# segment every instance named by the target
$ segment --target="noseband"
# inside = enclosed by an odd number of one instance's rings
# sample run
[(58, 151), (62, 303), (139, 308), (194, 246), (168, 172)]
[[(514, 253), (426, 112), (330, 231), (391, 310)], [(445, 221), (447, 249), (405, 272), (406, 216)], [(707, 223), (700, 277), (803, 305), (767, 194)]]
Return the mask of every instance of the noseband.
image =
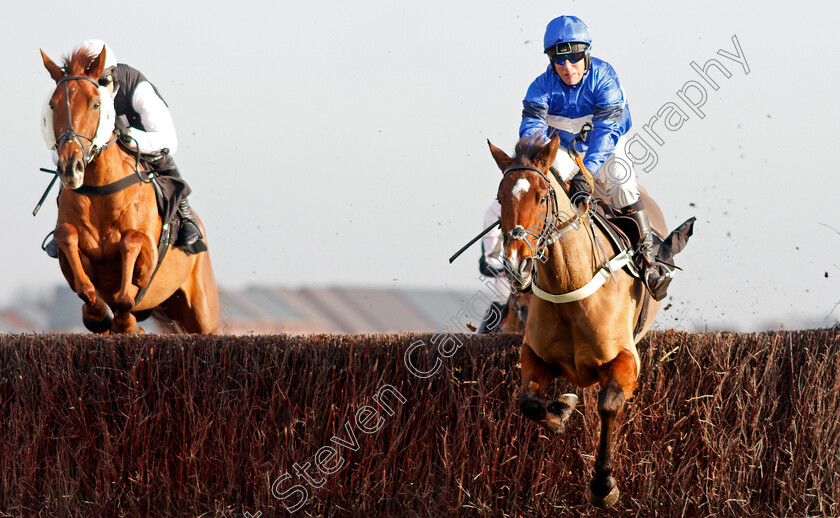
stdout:
[[(526, 165), (518, 165), (507, 168), (503, 173), (503, 178), (512, 171), (526, 170), (538, 173), (546, 182), (549, 188), (550, 203), (543, 225), (538, 234), (534, 231), (518, 225), (508, 231), (503, 237), (503, 243), (506, 247), (511, 241), (522, 241), (530, 248), (534, 258), (544, 261), (547, 247), (559, 239), (572, 228), (578, 228), (575, 224), (580, 220), (580, 214), (573, 208), (575, 215), (567, 219), (561, 219), (556, 193), (551, 183), (545, 174), (538, 168)], [(525, 237), (529, 235), (536, 239), (535, 246)]]
[[(65, 101), (67, 109), (67, 128), (65, 132), (56, 138), (56, 152), (60, 152), (62, 146), (69, 141), (75, 142), (82, 150), (85, 166), (93, 160), (97, 153), (94, 149), (94, 138), (78, 133), (74, 128), (72, 120), (69, 98), (69, 92), (67, 82), (75, 80), (84, 80), (92, 82), (98, 89), (99, 83), (90, 77), (82, 76), (71, 76), (63, 78), (57, 82), (57, 87), (63, 84), (65, 93)], [(83, 144), (81, 138), (90, 142), (89, 147)], [(101, 148), (109, 146), (110, 142)], [(101, 110), (101, 104), (99, 109)]]

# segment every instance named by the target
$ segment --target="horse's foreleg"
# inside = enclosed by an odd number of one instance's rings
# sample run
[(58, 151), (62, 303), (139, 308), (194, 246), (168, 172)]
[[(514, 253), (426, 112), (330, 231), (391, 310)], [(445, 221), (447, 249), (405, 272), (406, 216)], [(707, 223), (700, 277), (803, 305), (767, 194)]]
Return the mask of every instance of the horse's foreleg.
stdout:
[(520, 409), (526, 417), (538, 422), (552, 433), (558, 434), (564, 431), (565, 425), (577, 402), (577, 397), (573, 394), (567, 394), (546, 406), (545, 399), (545, 391), (549, 383), (560, 374), (560, 369), (546, 363), (536, 355), (527, 343), (523, 343), (520, 350), (520, 357), (522, 381), (522, 391), (518, 404)]
[(590, 501), (595, 507), (608, 508), (614, 505), (618, 501), (619, 493), (616, 481), (611, 475), (614, 468), (613, 436), (616, 419), (626, 400), (631, 397), (636, 385), (637, 374), (637, 364), (634, 356), (628, 352), (622, 351), (613, 361), (608, 364), (599, 372), (601, 388), (598, 400), (598, 411), (601, 423), (599, 445), (594, 466), (594, 476), (590, 484)]
[(129, 312), (134, 308), (136, 296), (140, 288), (147, 286), (154, 268), (155, 251), (154, 244), (151, 239), (146, 233), (136, 230), (128, 230), (123, 232), (119, 244), (122, 262), (120, 289), (115, 298), (114, 307), (115, 311), (112, 330), (120, 333), (137, 332), (136, 318)]
[(94, 269), (89, 260), (81, 251), (78, 245), (79, 239), (78, 232), (72, 225), (62, 224), (57, 227), (54, 235), (56, 242), (66, 261), (62, 266), (63, 272), (75, 291), (84, 302), (82, 310), (83, 323), (88, 330), (95, 333), (105, 333), (111, 328), (112, 318), (106, 303), (102, 299), (97, 297), (95, 288), (87, 272), (93, 272)]
[(81, 251), (78, 246), (79, 242), (79, 237), (77, 229), (68, 223), (57, 226), (54, 232), (54, 236), (59, 250), (64, 256), (72, 273), (73, 281), (73, 288), (75, 292), (87, 305), (93, 307), (96, 302), (96, 294), (94, 285), (85, 270), (83, 264)]

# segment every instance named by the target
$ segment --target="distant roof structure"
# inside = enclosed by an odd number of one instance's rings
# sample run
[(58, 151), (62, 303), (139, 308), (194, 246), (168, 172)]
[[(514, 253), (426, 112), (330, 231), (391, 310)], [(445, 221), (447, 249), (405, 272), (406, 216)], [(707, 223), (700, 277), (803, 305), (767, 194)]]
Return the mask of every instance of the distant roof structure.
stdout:
[[(468, 302), (480, 291), (471, 292), (451, 290), (437, 290), (403, 289), (398, 291), (411, 307), (428, 321), (434, 323), (434, 330), (442, 330), (449, 326), (449, 322), (457, 317), (462, 312), (470, 312), (467, 308)], [(481, 312), (486, 311), (486, 305), (482, 305)], [(481, 319), (481, 315), (473, 318)]]
[[(354, 334), (416, 332), (431, 332), (443, 330), (460, 314), (471, 312), (470, 320), (477, 326), (487, 306), (480, 300), (471, 311), (467, 306), (476, 292), (447, 289), (405, 289), (339, 286), (335, 287), (305, 287), (293, 289), (277, 286), (252, 286), (240, 291), (220, 289), (220, 334), (292, 334), (345, 333)], [(15, 307), (0, 308), (0, 332), (87, 332), (81, 321), (81, 300), (66, 285), (60, 285), (44, 300)], [(148, 332), (158, 332), (158, 326), (149, 319), (140, 324)]]
[(389, 290), (361, 289), (335, 288), (335, 292), (338, 296), (357, 308), (376, 326), (376, 332), (387, 333), (406, 332), (424, 329), (435, 330), (436, 322), (428, 319), (421, 313), (416, 310), (416, 306), (409, 303), (398, 292)]

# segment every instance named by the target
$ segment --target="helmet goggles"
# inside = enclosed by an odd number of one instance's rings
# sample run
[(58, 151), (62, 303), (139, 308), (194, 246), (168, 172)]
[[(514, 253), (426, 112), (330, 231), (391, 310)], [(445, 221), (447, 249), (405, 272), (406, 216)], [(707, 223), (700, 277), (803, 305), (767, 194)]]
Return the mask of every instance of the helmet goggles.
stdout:
[(586, 57), (589, 46), (588, 44), (576, 42), (570, 43), (561, 43), (548, 48), (546, 52), (553, 63), (562, 66), (568, 59), (572, 63), (577, 63)]
[(586, 51), (579, 51), (579, 52), (559, 54), (550, 54), (552, 62), (558, 65), (564, 65), (567, 59), (574, 64), (584, 59), (586, 55)]

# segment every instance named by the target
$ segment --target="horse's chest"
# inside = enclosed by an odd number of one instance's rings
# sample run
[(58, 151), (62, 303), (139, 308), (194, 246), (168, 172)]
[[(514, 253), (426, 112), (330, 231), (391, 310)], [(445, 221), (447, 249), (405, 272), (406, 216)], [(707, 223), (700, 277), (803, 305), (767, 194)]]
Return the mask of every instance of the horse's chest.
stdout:
[(79, 248), (88, 258), (94, 261), (101, 261), (114, 260), (120, 258), (120, 243), (122, 236), (122, 230), (118, 224), (120, 222), (114, 222), (114, 224), (106, 225), (98, 225), (88, 224), (83, 229), (79, 229)]
[(92, 259), (112, 259), (119, 254), (119, 244), (124, 231), (130, 229), (142, 229), (143, 223), (135, 214), (133, 202), (123, 206), (119, 201), (108, 198), (91, 198), (79, 196), (69, 201), (75, 201), (76, 205), (68, 203), (65, 207), (64, 217), (60, 214), (59, 223), (65, 222), (71, 224), (77, 231), (79, 235), (79, 249)]
[(628, 346), (614, 331), (610, 326), (599, 326), (595, 328), (588, 326), (581, 327), (554, 315), (550, 321), (540, 323), (536, 317), (533, 322), (529, 320), (525, 340), (536, 354), (545, 362), (551, 364), (562, 364), (574, 370), (584, 368), (596, 367), (613, 360), (623, 347)]

